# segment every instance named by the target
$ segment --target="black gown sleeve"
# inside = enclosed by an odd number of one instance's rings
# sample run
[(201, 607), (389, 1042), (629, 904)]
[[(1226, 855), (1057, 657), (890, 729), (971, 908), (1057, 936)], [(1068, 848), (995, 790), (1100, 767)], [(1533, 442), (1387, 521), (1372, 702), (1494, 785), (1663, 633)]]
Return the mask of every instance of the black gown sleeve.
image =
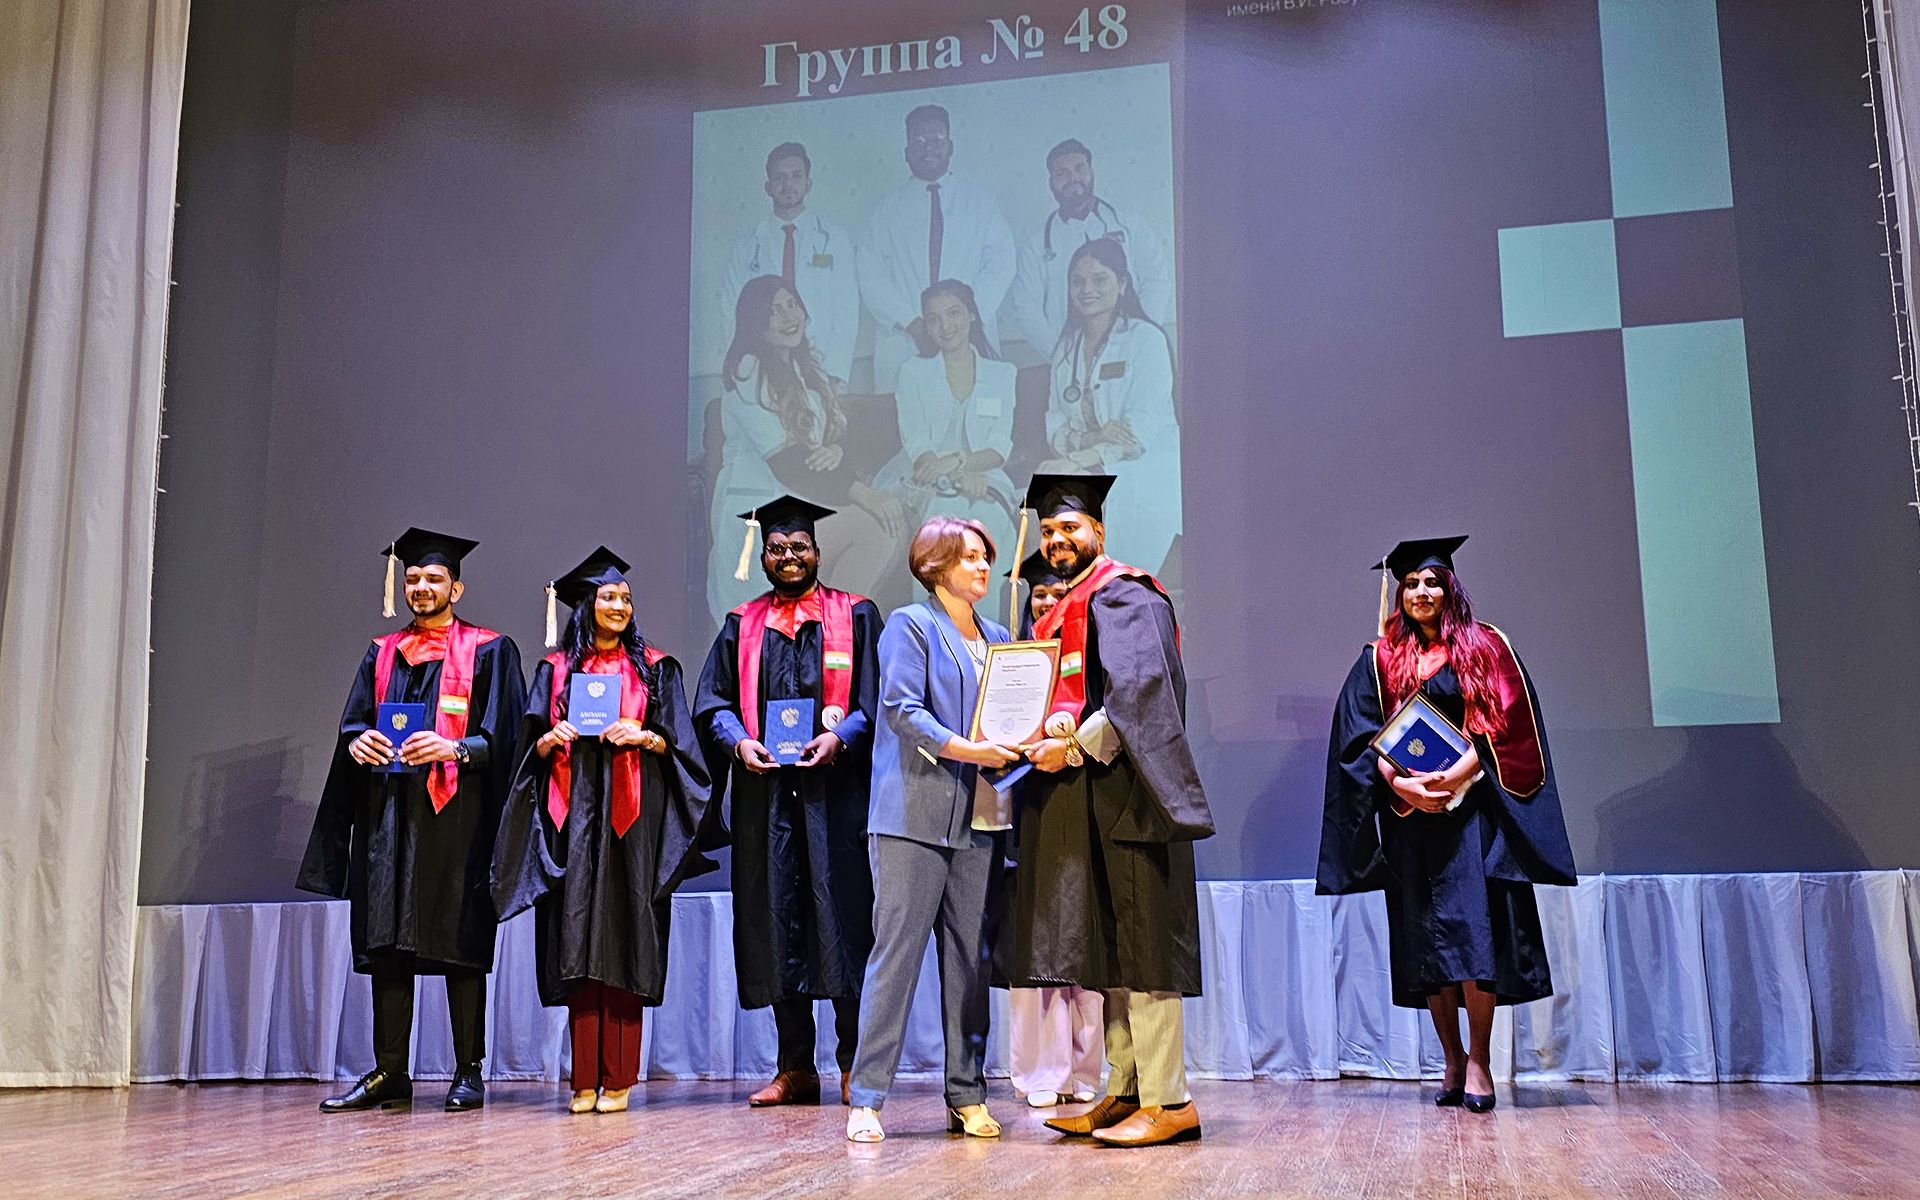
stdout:
[(343, 713), (330, 766), (310, 836), (295, 883), (298, 889), (334, 898), (346, 898), (352, 829), (359, 798), (371, 784), (370, 768), (353, 760), (346, 747), (359, 735), (374, 726), (378, 707), (374, 693), (374, 670), (379, 647), (371, 644), (356, 672)]
[(654, 900), (664, 900), (688, 880), (716, 870), (718, 864), (701, 853), (703, 831), (713, 788), (705, 750), (696, 733), (679, 662), (668, 656), (658, 662), (647, 727), (664, 738), (670, 746), (660, 765), (666, 792)]
[(1380, 890), (1387, 885), (1387, 870), (1378, 827), (1386, 786), (1380, 776), (1370, 744), (1384, 723), (1373, 648), (1369, 645), (1354, 664), (1336, 702), (1330, 737), (1321, 844), (1315, 882), (1317, 894), (1343, 894)]
[(1164, 843), (1201, 840), (1214, 834), (1214, 826), (1186, 733), (1184, 711), (1185, 683), (1172, 607), (1157, 591), (1132, 579), (1119, 579), (1099, 590), (1092, 599), (1091, 610), (1103, 679), (1102, 706), (1121, 740), (1127, 758), (1141, 785), (1110, 835), (1117, 841)]
[(712, 788), (698, 842), (700, 849), (719, 850), (731, 844), (731, 836), (723, 810), (734, 757), (732, 748), (747, 735), (738, 715), (738, 690), (737, 679), (739, 618), (730, 612), (724, 619), (697, 681), (692, 703), (692, 724), (707, 763)]
[(517, 742), (523, 749), (501, 812), (490, 877), (490, 889), (497, 917), (503, 921), (532, 906), (540, 897), (559, 885), (566, 872), (555, 862), (547, 839), (544, 813), (549, 781), (548, 762), (534, 751), (534, 744), (551, 729), (550, 707), (553, 667), (543, 659), (536, 667), (532, 689), (526, 694)]

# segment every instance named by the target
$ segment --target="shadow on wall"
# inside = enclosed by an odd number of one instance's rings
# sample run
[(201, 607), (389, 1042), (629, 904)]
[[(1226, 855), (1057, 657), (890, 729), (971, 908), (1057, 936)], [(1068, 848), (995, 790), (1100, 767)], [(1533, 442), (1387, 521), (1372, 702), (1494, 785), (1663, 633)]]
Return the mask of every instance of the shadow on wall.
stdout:
[[(1633, 872), (1728, 872), (1849, 870), (1869, 867), (1868, 857), (1819, 796), (1807, 787), (1772, 725), (1685, 726), (1685, 749), (1675, 766), (1645, 783), (1610, 796), (1596, 805), (1601, 862), (1629, 865)], [(1738, 820), (1705, 821), (1700, 814), (1731, 811), (1721, 802), (1703, 806), (1704, 798), (1737, 797)]]
[[(1199, 874), (1202, 879), (1311, 879), (1317, 862), (1325, 781), (1326, 747), (1332, 707), (1329, 696), (1276, 696), (1273, 706), (1275, 737), (1252, 742), (1218, 742), (1207, 737), (1206, 731), (1217, 727), (1208, 707), (1205, 680), (1189, 680), (1187, 725), (1194, 737), (1194, 749), (1219, 827), (1215, 837), (1198, 843), (1196, 850)], [(1237, 829), (1226, 823), (1238, 812), (1243, 817)], [(1235, 796), (1252, 797), (1243, 805), (1235, 802)]]
[(155, 878), (191, 882), (192, 902), (205, 903), (301, 898), (292, 886), (312, 825), (317, 797), (299, 795), (304, 756), (302, 747), (287, 737), (209, 752), (195, 757), (175, 813), (182, 826), (167, 842), (176, 853)]

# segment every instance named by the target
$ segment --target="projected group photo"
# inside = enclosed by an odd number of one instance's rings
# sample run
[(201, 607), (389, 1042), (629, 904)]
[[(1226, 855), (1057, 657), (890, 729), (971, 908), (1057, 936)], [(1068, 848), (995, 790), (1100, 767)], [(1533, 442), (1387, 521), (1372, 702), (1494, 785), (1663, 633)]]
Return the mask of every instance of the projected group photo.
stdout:
[(1071, 74), (704, 111), (695, 115), (689, 414), (690, 464), (706, 499), (708, 544), (691, 549), (712, 620), (755, 593), (735, 578), (743, 513), (786, 492), (840, 510), (823, 525), (824, 571), (840, 585), (887, 602), (910, 598), (894, 567), (915, 527), (935, 511), (978, 519), (1010, 550), (1015, 542), (1018, 489), (1034, 471), (1107, 473), (1117, 477), (1110, 505), (1126, 515), (1116, 553), (1164, 571), (1181, 528), (1180, 414), (1176, 384), (1173, 153), (1167, 65), (1147, 64)]

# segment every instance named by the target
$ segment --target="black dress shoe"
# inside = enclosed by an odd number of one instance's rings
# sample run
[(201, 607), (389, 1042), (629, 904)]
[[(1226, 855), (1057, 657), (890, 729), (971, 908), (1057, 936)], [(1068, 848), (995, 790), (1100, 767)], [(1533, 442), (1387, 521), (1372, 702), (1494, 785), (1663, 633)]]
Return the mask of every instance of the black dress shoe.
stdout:
[(1464, 1107), (1471, 1113), (1482, 1114), (1493, 1110), (1496, 1105), (1496, 1096), (1492, 1094), (1484, 1094), (1464, 1093)]
[(1445, 1107), (1461, 1106), (1465, 1096), (1464, 1089), (1460, 1087), (1445, 1088), (1435, 1097), (1434, 1102), (1436, 1106)]
[(485, 1086), (479, 1064), (461, 1066), (457, 1071), (446, 1096), (445, 1109), (451, 1112), (478, 1110), (485, 1105)]
[(323, 1100), (318, 1107), (324, 1113), (333, 1113), (404, 1107), (411, 1105), (412, 1093), (411, 1079), (405, 1074), (395, 1074), (377, 1068), (363, 1076), (344, 1094)]

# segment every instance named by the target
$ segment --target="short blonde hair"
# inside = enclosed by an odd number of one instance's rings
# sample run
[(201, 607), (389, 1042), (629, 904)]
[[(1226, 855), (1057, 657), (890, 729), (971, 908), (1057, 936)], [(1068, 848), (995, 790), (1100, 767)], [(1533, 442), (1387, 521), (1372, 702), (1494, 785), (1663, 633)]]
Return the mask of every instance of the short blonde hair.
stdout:
[(966, 550), (965, 533), (972, 532), (981, 540), (990, 563), (997, 554), (994, 542), (984, 525), (980, 521), (949, 516), (934, 516), (925, 521), (912, 540), (909, 550), (909, 569), (913, 575), (928, 591), (932, 591), (952, 566), (961, 559)]

